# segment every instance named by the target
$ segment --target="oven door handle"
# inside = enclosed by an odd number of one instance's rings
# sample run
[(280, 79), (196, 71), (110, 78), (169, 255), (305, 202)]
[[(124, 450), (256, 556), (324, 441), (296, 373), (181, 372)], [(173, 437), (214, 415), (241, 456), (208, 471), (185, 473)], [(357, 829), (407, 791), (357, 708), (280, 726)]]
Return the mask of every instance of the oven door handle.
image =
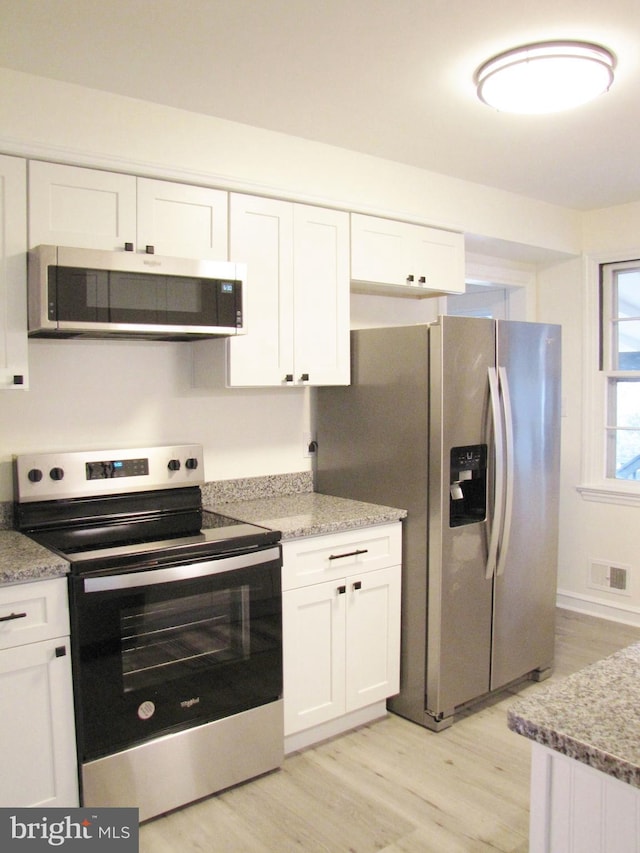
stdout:
[(254, 552), (233, 556), (158, 569), (145, 570), (109, 575), (83, 578), (83, 592), (92, 593), (114, 590), (128, 589), (158, 584), (176, 582), (219, 574), (265, 563), (280, 559), (280, 548), (276, 546)]

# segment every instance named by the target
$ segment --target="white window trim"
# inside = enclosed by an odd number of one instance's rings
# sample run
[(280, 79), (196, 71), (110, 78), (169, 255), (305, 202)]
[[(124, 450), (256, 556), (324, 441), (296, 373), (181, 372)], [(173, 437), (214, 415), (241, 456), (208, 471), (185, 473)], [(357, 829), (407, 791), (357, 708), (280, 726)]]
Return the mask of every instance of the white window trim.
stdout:
[(599, 265), (640, 257), (640, 247), (614, 253), (587, 255), (584, 259), (585, 296), (583, 306), (583, 333), (585, 357), (583, 361), (583, 431), (582, 454), (582, 483), (576, 487), (584, 500), (621, 505), (640, 505), (640, 484), (614, 480), (603, 475), (606, 468), (605, 421), (605, 409), (607, 374), (600, 370), (599, 359), (600, 329), (599, 280)]

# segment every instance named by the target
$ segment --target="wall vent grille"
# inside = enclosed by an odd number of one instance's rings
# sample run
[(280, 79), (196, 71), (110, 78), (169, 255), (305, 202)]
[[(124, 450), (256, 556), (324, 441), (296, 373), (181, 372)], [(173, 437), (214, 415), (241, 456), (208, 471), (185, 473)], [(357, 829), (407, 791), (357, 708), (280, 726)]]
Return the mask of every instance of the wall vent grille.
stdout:
[(592, 588), (611, 591), (617, 593), (629, 595), (629, 575), (630, 567), (625, 565), (615, 564), (602, 560), (591, 560), (589, 566), (588, 586)]

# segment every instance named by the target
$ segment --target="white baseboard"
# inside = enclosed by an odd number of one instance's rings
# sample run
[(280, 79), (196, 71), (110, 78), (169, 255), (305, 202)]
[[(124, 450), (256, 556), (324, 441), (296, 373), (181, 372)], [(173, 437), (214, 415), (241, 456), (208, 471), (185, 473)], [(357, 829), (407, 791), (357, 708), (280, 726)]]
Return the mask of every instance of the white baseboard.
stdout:
[(556, 600), (557, 607), (568, 610), (633, 626), (640, 627), (640, 610), (635, 607), (626, 606), (615, 602), (605, 602), (597, 598), (568, 591), (558, 590)]
[(364, 708), (344, 715), (338, 718), (294, 734), (285, 736), (285, 755), (308, 747), (355, 728), (386, 716), (387, 712), (386, 702), (382, 700)]

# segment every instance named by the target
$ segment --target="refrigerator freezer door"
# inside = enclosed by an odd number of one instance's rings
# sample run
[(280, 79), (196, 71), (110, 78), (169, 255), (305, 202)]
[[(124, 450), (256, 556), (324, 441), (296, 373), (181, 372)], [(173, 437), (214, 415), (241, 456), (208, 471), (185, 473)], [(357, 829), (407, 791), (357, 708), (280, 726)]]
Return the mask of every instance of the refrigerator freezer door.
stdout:
[(496, 689), (532, 671), (549, 667), (553, 660), (554, 622), (556, 591), (560, 443), (560, 327), (552, 325), (511, 322), (498, 322), (498, 366), (501, 376), (505, 377), (511, 402), (513, 451), (507, 461), (511, 478), (511, 533), (506, 551), (503, 543), (499, 559), (501, 566), (495, 578), (491, 689)]
[(424, 716), (426, 657), (427, 546), (428, 410), (428, 375), (429, 327), (425, 325), (355, 330), (351, 336), (352, 385), (345, 387), (318, 387), (317, 426), (318, 445), (316, 487), (320, 492), (406, 509), (409, 515), (403, 522), (403, 556), (401, 658), (401, 693), (388, 702), (395, 712), (422, 723)]
[(472, 473), (451, 469), (452, 449), (486, 445), (488, 460), (493, 458), (489, 396), (488, 368), (495, 366), (495, 323), (491, 320), (443, 316), (430, 330), (429, 555), (427, 672), (426, 708), (435, 718), (451, 716), (453, 708), (488, 692), (490, 679), (493, 577), (486, 578), (489, 527), (491, 523), (492, 465), (487, 472), (488, 509), (484, 517), (470, 524), (450, 526), (450, 501), (457, 482), (463, 487)]

